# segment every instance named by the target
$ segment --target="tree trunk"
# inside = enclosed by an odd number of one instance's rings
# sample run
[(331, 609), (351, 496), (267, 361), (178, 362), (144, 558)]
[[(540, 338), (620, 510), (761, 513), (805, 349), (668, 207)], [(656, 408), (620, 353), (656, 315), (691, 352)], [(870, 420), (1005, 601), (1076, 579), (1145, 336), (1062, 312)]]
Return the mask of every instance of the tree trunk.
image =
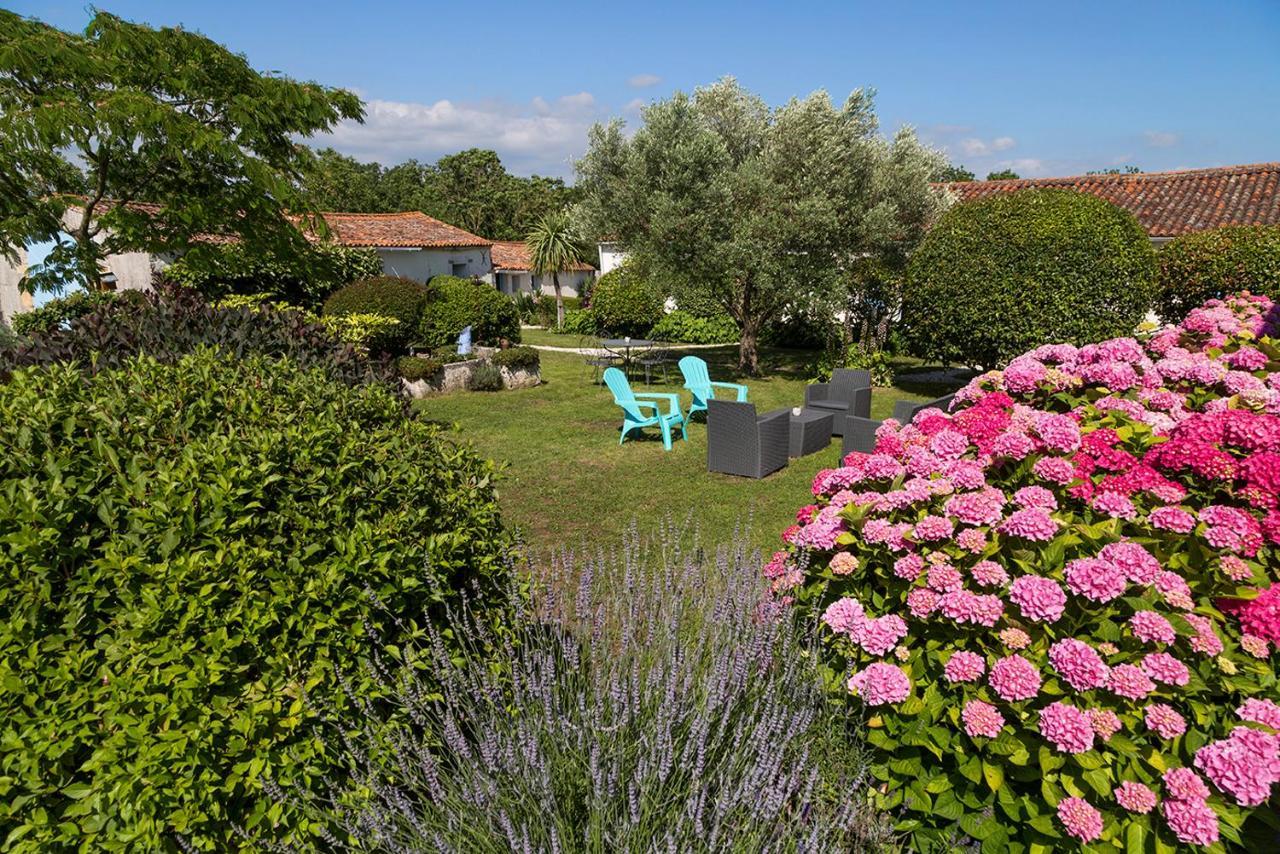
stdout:
[(564, 324), (565, 311), (561, 287), (558, 277), (558, 273), (553, 271), (553, 284), (556, 300), (557, 324), (557, 329), (563, 328)]
[(741, 323), (741, 333), (738, 370), (741, 374), (752, 376), (758, 375), (759, 370), (758, 347), (758, 331), (757, 324), (754, 318), (747, 318)]

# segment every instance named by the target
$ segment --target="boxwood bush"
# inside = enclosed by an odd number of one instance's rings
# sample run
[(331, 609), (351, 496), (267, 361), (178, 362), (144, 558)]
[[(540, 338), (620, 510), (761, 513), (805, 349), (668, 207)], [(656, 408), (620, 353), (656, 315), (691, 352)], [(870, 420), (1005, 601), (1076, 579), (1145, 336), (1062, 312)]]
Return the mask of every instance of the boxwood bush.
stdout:
[(589, 336), (599, 334), (600, 329), (595, 314), (589, 309), (566, 311), (564, 324), (552, 331), (566, 335)]
[(539, 351), (531, 347), (523, 346), (498, 351), (493, 356), (491, 361), (494, 365), (512, 370), (520, 370), (533, 371), (538, 369), (540, 365)]
[(1207, 300), (1244, 290), (1280, 298), (1280, 226), (1228, 226), (1178, 237), (1164, 246), (1157, 255), (1157, 311), (1166, 322), (1175, 322), (1193, 308)]
[(88, 377), (69, 364), (17, 371), (0, 390), (0, 550), (0, 834), (7, 850), (174, 850), (179, 835), (202, 851), (238, 849), (237, 824), (270, 840), (307, 830), (282, 802), (263, 795), (262, 780), (307, 787), (333, 771), (334, 749), (315, 736), (318, 708), (336, 714), (352, 709), (352, 697), (369, 698), (371, 683), (360, 664), (371, 637), (391, 656), (424, 619), (439, 620), (465, 587), (472, 606), (485, 613), (506, 581), (503, 533), (492, 487), (492, 465), (442, 439), (437, 427), (406, 415), (398, 398), (381, 385), (345, 386), (287, 360), (231, 359), (211, 348), (165, 364), (143, 356)]
[(511, 299), (482, 281), (451, 276), (435, 276), (428, 283), (429, 296), (422, 315), (418, 343), (429, 348), (453, 346), (463, 328), (472, 326), (472, 344), (497, 345), (504, 340), (513, 343), (520, 342), (520, 327), (519, 310)]
[(695, 344), (707, 344), (730, 343), (738, 341), (740, 334), (737, 324), (728, 316), (700, 317), (684, 311), (678, 310), (666, 314), (649, 330), (648, 338), (659, 341)]
[(926, 236), (910, 262), (903, 306), (903, 330), (913, 354), (929, 360), (992, 367), (1042, 343), (1085, 343), (1131, 333), (1150, 308), (1154, 294), (1154, 254), (1147, 237), (1132, 214), (1096, 197), (1068, 190), (1028, 190), (955, 205)]
[(324, 302), (323, 313), (324, 317), (337, 317), (347, 315), (382, 315), (399, 320), (399, 331), (375, 342), (393, 352), (406, 348), (419, 326), (428, 301), (429, 291), (426, 285), (408, 278), (389, 276), (380, 276), (351, 283), (335, 292)]
[(649, 280), (624, 265), (601, 276), (591, 293), (590, 307), (601, 331), (616, 335), (640, 336), (646, 334), (662, 318), (663, 308), (662, 296)]

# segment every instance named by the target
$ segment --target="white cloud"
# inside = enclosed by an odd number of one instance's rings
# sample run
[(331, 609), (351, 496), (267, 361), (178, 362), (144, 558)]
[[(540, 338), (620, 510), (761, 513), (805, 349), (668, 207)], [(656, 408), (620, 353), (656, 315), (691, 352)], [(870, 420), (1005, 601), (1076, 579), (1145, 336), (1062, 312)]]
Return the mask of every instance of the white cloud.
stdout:
[(343, 122), (329, 134), (318, 136), (311, 141), (316, 147), (328, 145), (361, 160), (375, 160), (389, 166), (410, 158), (429, 161), (470, 147), (489, 148), (498, 152), (510, 170), (519, 174), (536, 173), (569, 177), (572, 171), (570, 162), (585, 150), (587, 130), (593, 122), (603, 117), (594, 96), (586, 91), (549, 100), (539, 97), (524, 105), (501, 101), (461, 102), (443, 99), (430, 104), (373, 99), (366, 102), (365, 123)]
[(964, 154), (971, 157), (981, 157), (1007, 150), (1015, 146), (1016, 142), (1013, 137), (1005, 136), (994, 138), (990, 143), (978, 138), (966, 138), (959, 141), (959, 145)]
[(1147, 130), (1144, 135), (1147, 145), (1153, 148), (1169, 148), (1177, 145), (1180, 140), (1180, 134), (1174, 132), (1170, 132)]
[(628, 80), (628, 85), (634, 88), (646, 88), (655, 85), (660, 82), (662, 78), (656, 74), (648, 73), (643, 73), (632, 76)]
[(1024, 177), (1043, 177), (1045, 172), (1045, 164), (1043, 160), (1035, 158), (1018, 158), (1009, 160), (1003, 160), (996, 163), (997, 170), (1010, 169)]
[(644, 98), (634, 98), (625, 105), (624, 110), (625, 112), (633, 114), (638, 114), (648, 103)]

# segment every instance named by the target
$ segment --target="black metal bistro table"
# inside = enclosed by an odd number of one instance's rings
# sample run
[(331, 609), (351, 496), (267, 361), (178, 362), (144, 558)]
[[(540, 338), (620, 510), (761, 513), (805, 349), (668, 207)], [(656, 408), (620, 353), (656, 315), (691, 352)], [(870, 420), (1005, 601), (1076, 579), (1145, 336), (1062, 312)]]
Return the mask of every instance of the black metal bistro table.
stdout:
[(829, 446), (834, 416), (832, 412), (809, 408), (803, 408), (798, 415), (793, 409), (790, 416), (789, 456), (795, 458), (809, 455)]
[(646, 351), (654, 346), (655, 342), (650, 340), (635, 338), (623, 338), (619, 339), (603, 339), (600, 343), (605, 349), (622, 357), (624, 364), (624, 372), (629, 373), (628, 369), (633, 361), (632, 351)]

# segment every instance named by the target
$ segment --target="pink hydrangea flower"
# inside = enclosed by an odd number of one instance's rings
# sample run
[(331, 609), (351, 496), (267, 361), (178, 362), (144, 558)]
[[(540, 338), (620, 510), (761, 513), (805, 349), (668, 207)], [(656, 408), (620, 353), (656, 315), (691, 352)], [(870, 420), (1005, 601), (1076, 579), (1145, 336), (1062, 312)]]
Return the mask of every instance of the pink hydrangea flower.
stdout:
[(829, 565), (833, 573), (837, 575), (848, 575), (855, 571), (859, 565), (859, 559), (851, 553), (842, 551), (835, 554), (830, 561)]
[(1004, 534), (1039, 542), (1051, 541), (1057, 533), (1059, 525), (1046, 511), (1040, 508), (1031, 508), (1014, 511), (999, 527), (999, 531)]
[(1249, 698), (1241, 706), (1236, 709), (1236, 714), (1242, 720), (1261, 724), (1275, 730), (1280, 731), (1280, 705), (1267, 699)]
[(907, 606), (912, 616), (918, 619), (923, 619), (934, 613), (938, 606), (940, 598), (936, 592), (926, 588), (915, 588), (907, 595)]
[(1219, 826), (1216, 814), (1203, 800), (1166, 800), (1162, 806), (1168, 826), (1178, 840), (1186, 844), (1206, 846), (1216, 843), (1219, 838)]
[(1030, 643), (1030, 638), (1028, 634), (1021, 629), (1014, 627), (1009, 627), (1002, 630), (998, 636), (1001, 642), (1008, 648), (1012, 650), (1020, 650), (1026, 648)]
[(959, 570), (948, 564), (934, 565), (928, 570), (927, 583), (930, 588), (942, 592), (955, 590), (963, 586), (963, 577)]
[(1193, 515), (1180, 508), (1172, 507), (1162, 507), (1153, 510), (1148, 516), (1148, 520), (1152, 526), (1158, 529), (1183, 534), (1190, 533), (1195, 527), (1196, 521)]
[(856, 599), (848, 597), (842, 597), (829, 605), (824, 612), (821, 619), (832, 631), (841, 634), (850, 634), (866, 620), (863, 607)]
[(1011, 655), (1000, 659), (991, 667), (988, 679), (992, 687), (1001, 698), (1010, 702), (1030, 699), (1038, 694), (1042, 681), (1039, 670), (1029, 660), (1017, 655)]
[(1130, 520), (1136, 518), (1138, 514), (1137, 508), (1129, 497), (1121, 493), (1108, 490), (1099, 492), (1090, 500), (1090, 506), (1097, 511), (1113, 518)]
[(1131, 812), (1142, 814), (1149, 813), (1157, 804), (1156, 794), (1148, 787), (1135, 781), (1123, 781), (1115, 790), (1114, 794), (1117, 802), (1121, 807)]
[(1163, 778), (1167, 791), (1168, 798), (1176, 800), (1183, 800), (1202, 801), (1210, 795), (1209, 790), (1198, 774), (1191, 768), (1181, 767), (1168, 770), (1164, 773)]
[(940, 516), (929, 515), (920, 520), (916, 525), (914, 530), (915, 536), (918, 540), (927, 541), (945, 540), (951, 538), (954, 530), (954, 521)]
[(996, 489), (987, 487), (978, 491), (960, 493), (950, 496), (944, 506), (944, 514), (967, 525), (977, 526), (994, 524), (1002, 518), (1006, 500), (1004, 494)]
[(1099, 558), (1084, 558), (1074, 560), (1067, 564), (1064, 573), (1068, 587), (1077, 595), (1095, 602), (1103, 603), (1111, 601), (1124, 593), (1127, 585), (1127, 580), (1122, 569), (1112, 562)]
[(1088, 714), (1092, 727), (1099, 738), (1105, 742), (1122, 729), (1122, 722), (1114, 712), (1106, 709), (1089, 709)]
[(859, 696), (869, 707), (900, 702), (909, 696), (911, 689), (910, 679), (899, 667), (885, 663), (873, 663), (863, 670), (851, 676), (848, 682), (849, 691)]
[(905, 621), (896, 614), (887, 614), (873, 619), (865, 620), (855, 627), (851, 633), (855, 643), (872, 656), (881, 656), (893, 649), (902, 638), (906, 636), (908, 630)]
[(1130, 664), (1121, 664), (1112, 668), (1108, 677), (1108, 688), (1117, 695), (1130, 699), (1142, 699), (1156, 689), (1154, 682), (1137, 666)]
[(1037, 486), (1028, 486), (1017, 490), (1013, 498), (1017, 505), (1024, 508), (1040, 508), (1051, 511), (1058, 509), (1057, 499), (1051, 491), (1043, 487)]
[(1127, 579), (1136, 584), (1153, 584), (1162, 568), (1159, 561), (1144, 548), (1136, 543), (1124, 541), (1107, 544), (1099, 553), (1099, 557), (1116, 565), (1123, 571)]
[(1075, 451), (1080, 445), (1080, 429), (1075, 420), (1068, 416), (1041, 412), (1036, 412), (1034, 419), (1035, 430), (1047, 447), (1053, 450), (1065, 453)]
[(1090, 718), (1087, 713), (1073, 706), (1060, 701), (1047, 706), (1040, 711), (1039, 728), (1040, 734), (1060, 752), (1081, 753), (1090, 750), (1093, 745), (1095, 736)]
[(962, 718), (966, 733), (972, 738), (980, 737), (989, 738), (996, 738), (1005, 724), (1005, 719), (995, 706), (980, 700), (975, 699), (966, 703), (962, 711)]
[(1147, 653), (1140, 663), (1141, 671), (1152, 679), (1167, 685), (1182, 686), (1188, 684), (1190, 677), (1189, 670), (1186, 665), (1172, 655), (1166, 652)]
[(1146, 643), (1173, 644), (1176, 639), (1176, 633), (1173, 627), (1166, 618), (1154, 611), (1138, 611), (1129, 619), (1129, 626), (1135, 637)]
[(914, 581), (924, 569), (924, 561), (919, 554), (912, 552), (895, 560), (893, 567), (894, 575), (907, 581)]
[(976, 583), (985, 587), (996, 587), (1004, 585), (1009, 579), (1008, 573), (999, 564), (989, 560), (985, 560), (977, 563), (971, 568), (970, 573)]
[(1068, 460), (1058, 457), (1042, 457), (1033, 465), (1032, 470), (1036, 477), (1054, 484), (1065, 485), (1075, 478), (1074, 468)]
[(985, 673), (985, 661), (981, 655), (967, 651), (958, 651), (951, 655), (944, 667), (944, 676), (950, 682), (975, 682)]
[(1103, 819), (1101, 813), (1082, 798), (1068, 797), (1059, 802), (1057, 809), (1057, 815), (1069, 835), (1083, 843), (1092, 842), (1101, 836), (1103, 828)]
[(1144, 709), (1144, 720), (1148, 728), (1165, 739), (1172, 739), (1181, 735), (1186, 731), (1186, 721), (1173, 707), (1162, 703), (1151, 703)]
[(1051, 645), (1048, 656), (1050, 663), (1068, 684), (1077, 691), (1082, 691), (1100, 687), (1106, 684), (1110, 669), (1094, 649), (1082, 641), (1072, 638), (1066, 638)]
[(1190, 643), (1193, 650), (1207, 656), (1215, 656), (1221, 653), (1223, 649), (1223, 644), (1213, 627), (1212, 620), (1208, 617), (1196, 614), (1185, 614), (1185, 618), (1195, 630), (1196, 634), (1190, 638)]
[(988, 540), (985, 532), (978, 528), (965, 528), (958, 533), (956, 537), (956, 544), (961, 548), (972, 553), (980, 553), (988, 546)]
[(1194, 763), (1219, 789), (1231, 795), (1237, 803), (1243, 806), (1258, 806), (1270, 798), (1272, 786), (1280, 780), (1280, 740), (1274, 735), (1246, 727), (1236, 727), (1228, 738), (1205, 745), (1196, 752)]
[(1039, 576), (1025, 575), (1015, 579), (1010, 588), (1009, 597), (1027, 619), (1052, 623), (1061, 618), (1067, 599), (1066, 595), (1057, 581)]

